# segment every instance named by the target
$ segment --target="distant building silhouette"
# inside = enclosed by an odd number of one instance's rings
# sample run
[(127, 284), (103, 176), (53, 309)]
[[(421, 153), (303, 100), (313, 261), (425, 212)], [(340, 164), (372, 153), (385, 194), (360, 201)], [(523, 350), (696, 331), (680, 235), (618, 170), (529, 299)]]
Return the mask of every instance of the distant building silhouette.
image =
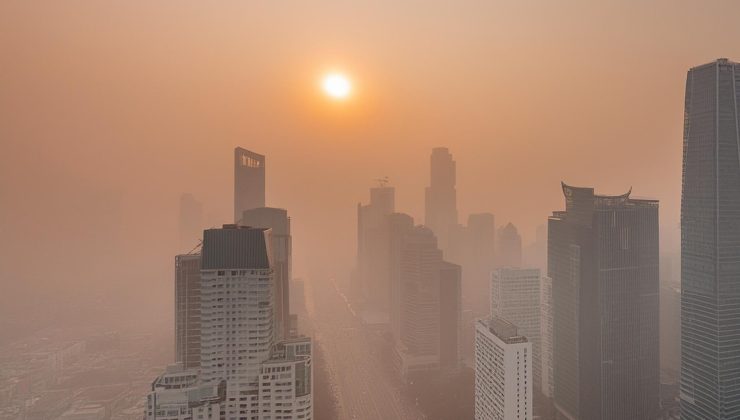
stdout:
[(517, 419), (528, 420), (533, 418), (532, 348), (526, 337), (519, 334), (515, 325), (500, 317), (477, 320), (475, 327), (475, 420), (513, 420)]
[(544, 225), (537, 225), (535, 235), (535, 240), (524, 248), (523, 257), (523, 264), (528, 267), (539, 268), (544, 273), (547, 269), (547, 227)]
[(185, 369), (196, 368), (200, 366), (200, 348), (201, 336), (200, 313), (200, 272), (201, 258), (200, 254), (185, 254), (175, 256), (175, 361), (181, 363)]
[(395, 188), (386, 186), (370, 188), (370, 203), (365, 205), (358, 203), (357, 208), (357, 269), (354, 287), (354, 294), (365, 300), (366, 309), (377, 311), (387, 315), (390, 307), (389, 260), (389, 229), (387, 217), (394, 212), (395, 202)]
[(487, 292), (490, 284), (490, 275), (495, 266), (494, 254), (495, 244), (495, 226), (494, 215), (489, 213), (469, 214), (467, 226), (457, 226), (451, 230), (449, 250), (445, 254), (446, 259), (463, 267), (462, 292), (463, 306), (467, 309), (471, 309), (477, 317), (486, 316), (489, 312), (490, 306), (489, 297)]
[(238, 223), (244, 211), (255, 208), (265, 207), (265, 156), (237, 147), (234, 151), (234, 222)]
[(507, 268), (496, 269), (491, 275), (490, 290), (490, 314), (497, 317), (504, 318), (516, 326), (520, 335), (525, 336), (532, 345), (532, 378), (535, 389), (541, 389), (541, 328), (540, 273), (539, 269)]
[(498, 229), (497, 235), (496, 252), (496, 256), (497, 260), (496, 265), (498, 267), (508, 267), (517, 268), (522, 266), (522, 240), (515, 225), (508, 223), (508, 224)]
[(292, 263), (292, 241), (290, 219), (285, 209), (261, 207), (243, 211), (240, 224), (247, 226), (272, 229), (272, 239), (271, 250), (273, 254), (273, 262), (275, 283), (276, 339), (286, 339), (290, 330), (290, 286)]
[(456, 164), (447, 148), (443, 147), (433, 148), (430, 160), (430, 184), (425, 193), (425, 225), (431, 229), (439, 239), (440, 248), (447, 251), (449, 243), (450, 231), (458, 223), (456, 187)]
[(562, 184), (567, 210), (554, 212), (549, 221), (548, 269), (552, 284), (554, 323), (554, 403), (559, 415), (569, 419), (589, 420), (610, 419), (652, 420), (657, 417), (659, 401), (658, 246), (658, 201), (631, 198), (629, 193), (616, 196), (595, 195), (593, 188), (577, 188)]
[(723, 59), (689, 69), (686, 83), (683, 154), (683, 177), (681, 211), (681, 321), (681, 419), (721, 420), (740, 418), (740, 160), (740, 111), (740, 64)]
[(179, 233), (179, 250), (182, 252), (188, 252), (198, 245), (201, 238), (204, 221), (203, 220), (203, 208), (201, 203), (195, 199), (193, 194), (185, 193), (180, 196), (179, 209), (178, 227)]
[(455, 371), (459, 366), (459, 334), (461, 314), (460, 291), (460, 280), (461, 274), (459, 266), (443, 261), (442, 252), (438, 247), (436, 238), (431, 230), (422, 226), (416, 226), (408, 232), (403, 241), (400, 259), (400, 272), (399, 325), (400, 334), (397, 338), (397, 363), (402, 375), (409, 380), (415, 373), (446, 370)]
[(414, 228), (414, 221), (412, 217), (406, 214), (398, 213), (394, 213), (387, 216), (389, 229), (389, 269), (390, 319), (391, 331), (394, 337), (400, 337), (401, 332), (401, 322), (402, 264), (407, 237)]

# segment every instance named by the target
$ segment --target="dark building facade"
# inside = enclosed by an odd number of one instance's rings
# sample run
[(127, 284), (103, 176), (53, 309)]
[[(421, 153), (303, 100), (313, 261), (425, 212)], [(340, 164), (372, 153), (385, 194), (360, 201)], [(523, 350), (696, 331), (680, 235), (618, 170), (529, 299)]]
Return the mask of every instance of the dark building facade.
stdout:
[(255, 208), (265, 207), (265, 156), (237, 147), (234, 151), (234, 222), (238, 223), (244, 211)]
[(593, 188), (577, 188), (562, 184), (567, 210), (553, 213), (548, 222), (548, 273), (552, 281), (554, 344), (553, 349), (554, 402), (560, 419), (587, 420), (651, 420), (657, 417), (659, 405), (659, 283), (658, 201), (630, 198), (630, 193), (618, 196), (595, 195)]
[(181, 362), (186, 369), (200, 367), (201, 328), (200, 319), (200, 280), (201, 256), (197, 254), (185, 254), (175, 256), (175, 361)]
[(681, 419), (723, 420), (740, 418), (740, 131), (740, 64), (721, 59), (714, 62), (693, 68), (688, 72), (686, 85), (683, 154), (683, 176), (681, 214), (681, 390)]

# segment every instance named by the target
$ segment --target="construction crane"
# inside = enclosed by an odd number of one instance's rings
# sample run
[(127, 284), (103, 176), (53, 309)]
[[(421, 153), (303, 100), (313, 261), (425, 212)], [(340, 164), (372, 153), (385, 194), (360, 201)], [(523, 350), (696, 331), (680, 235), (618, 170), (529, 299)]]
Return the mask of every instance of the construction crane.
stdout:
[(388, 176), (384, 176), (386, 177), (374, 179), (382, 189), (384, 187), (389, 183), (389, 179)]
[(198, 244), (191, 250), (186, 254), (189, 255), (199, 254), (202, 247), (202, 240), (199, 240)]

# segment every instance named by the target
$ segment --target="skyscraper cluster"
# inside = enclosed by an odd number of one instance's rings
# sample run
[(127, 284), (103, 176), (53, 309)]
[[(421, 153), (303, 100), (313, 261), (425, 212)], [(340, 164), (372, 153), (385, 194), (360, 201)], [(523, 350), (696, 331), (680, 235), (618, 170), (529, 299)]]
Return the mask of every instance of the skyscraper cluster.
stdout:
[(235, 223), (203, 231), (201, 251), (175, 257), (175, 346), (176, 362), (154, 381), (147, 400), (146, 418), (162, 420), (211, 419), (267, 420), (278, 419), (313, 419), (313, 384), (312, 343), (310, 338), (290, 333), (289, 291), (292, 247), (289, 220), (286, 210), (264, 207), (264, 157), (237, 147), (235, 151)]
[[(476, 360), (475, 419), (519, 418), (522, 391), (517, 389), (517, 400), (509, 398), (513, 383), (520, 384), (521, 363), (506, 365), (514, 351), (506, 340), (529, 343), (524, 331), (534, 325), (534, 290), (539, 290), (539, 332), (528, 333), (539, 340), (539, 355), (534, 357), (532, 372), (544, 395), (553, 399), (557, 419), (577, 420), (606, 419), (657, 419), (660, 414), (659, 309), (659, 208), (657, 200), (632, 197), (631, 190), (621, 195), (596, 195), (593, 189), (562, 184), (566, 210), (553, 212), (548, 221), (547, 270), (537, 288), (520, 269), (516, 282), (510, 270), (502, 269), (492, 274), (491, 317), (476, 324)], [(688, 70), (686, 85), (683, 150), (683, 178), (681, 212), (681, 328), (680, 419), (689, 420), (723, 420), (740, 419), (740, 209), (740, 64), (721, 59)], [(502, 315), (515, 320), (506, 333), (496, 324)], [(530, 353), (538, 353), (534, 342)]]

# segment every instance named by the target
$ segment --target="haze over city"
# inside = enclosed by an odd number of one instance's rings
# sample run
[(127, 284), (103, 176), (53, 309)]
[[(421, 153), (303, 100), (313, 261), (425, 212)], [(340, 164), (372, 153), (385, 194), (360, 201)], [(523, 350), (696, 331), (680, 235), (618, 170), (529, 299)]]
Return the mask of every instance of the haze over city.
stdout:
[[(136, 391), (118, 391), (142, 417), (149, 385), (175, 358), (175, 256), (198, 248), (204, 229), (226, 230), (247, 209), (267, 207), (287, 209), (293, 256), (285, 282), (300, 281), (302, 310), (285, 312), (285, 328), (272, 344), (288, 342), (288, 315), (297, 313), (297, 335), (312, 338), (316, 411), (334, 395), (334, 418), (377, 418), (346, 402), (366, 399), (341, 389), (347, 378), (317, 372), (357, 363), (349, 357), (366, 358), (398, 350), (392, 297), (375, 307), (367, 283), (374, 274), (363, 271), (361, 205), (370, 203), (370, 188), (393, 187), (395, 200), (389, 213), (405, 213), (434, 232), (442, 260), (462, 266), (458, 364), (469, 370), (470, 396), (461, 392), (461, 418), (473, 418), (474, 320), (488, 317), (491, 291), (492, 270), (512, 266), (492, 259), (465, 272), (476, 244), (454, 248), (455, 232), (437, 230), (427, 219), (433, 152), (445, 147), (454, 162), (456, 222), (473, 232), (474, 214), (493, 213), (497, 240), (511, 224), (521, 236), (519, 267), (541, 270), (533, 277), (548, 276), (545, 248), (535, 248), (554, 211), (564, 211), (567, 186), (595, 188), (596, 194), (612, 197), (630, 192), (639, 208), (642, 196), (656, 200), (656, 233), (655, 285), (660, 287), (660, 381), (678, 406), (681, 363), (680, 330), (682, 165), (688, 70), (724, 58), (740, 61), (740, 3), (731, 1), (587, 1), (344, 2), (325, 0), (310, 2), (66, 2), (5, 0), (0, 7), (0, 319), (0, 391), (24, 382), (16, 361), (37, 344), (63, 346), (114, 332), (122, 342), (116, 352), (134, 348), (140, 368)], [(235, 209), (235, 148), (264, 155), (264, 203)], [(395, 385), (369, 387), (405, 418), (432, 418), (423, 393), (404, 395), (405, 372), (396, 384), (392, 369), (377, 361), (366, 375)], [(53, 381), (0, 393), (0, 418), (35, 418), (10, 409), (60, 386), (94, 387), (103, 377), (56, 373)], [(183, 237), (183, 193), (199, 203), (198, 235)], [(365, 350), (338, 361), (346, 329), (355, 343), (364, 328), (375, 331)], [(538, 395), (534, 414), (546, 419), (556, 410)], [(654, 418), (679, 418), (663, 403), (655, 402)], [(466, 273), (475, 271), (482, 280), (471, 287)], [(704, 418), (728, 419), (733, 407), (715, 417), (703, 412)], [(106, 408), (106, 419), (114, 419), (115, 408)], [(477, 222), (488, 227), (486, 215)]]

